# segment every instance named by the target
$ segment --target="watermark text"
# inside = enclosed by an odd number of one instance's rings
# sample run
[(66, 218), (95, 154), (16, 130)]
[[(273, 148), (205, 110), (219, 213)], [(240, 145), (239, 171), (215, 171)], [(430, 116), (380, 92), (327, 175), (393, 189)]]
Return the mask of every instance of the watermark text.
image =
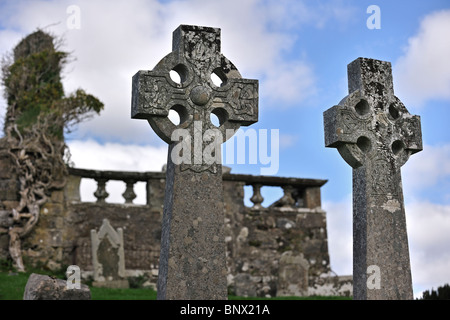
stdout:
[(376, 265), (371, 265), (367, 267), (367, 272), (368, 276), (367, 281), (367, 288), (371, 290), (376, 289), (380, 289), (381, 287), (381, 276), (380, 267)]
[[(177, 165), (185, 164), (190, 165), (203, 165), (222, 164), (226, 165), (239, 164), (258, 164), (262, 165), (260, 172), (263, 175), (273, 175), (277, 173), (279, 169), (279, 129), (270, 129), (270, 140), (268, 129), (261, 129), (257, 130), (250, 128), (245, 131), (241, 129), (237, 130), (229, 129), (225, 130), (225, 140), (221, 131), (217, 128), (209, 129), (202, 131), (203, 125), (202, 121), (194, 121), (193, 126), (193, 135), (191, 130), (180, 128), (175, 129), (171, 136), (171, 141), (176, 143), (172, 149), (170, 157), (173, 163)], [(223, 141), (227, 141), (224, 147), (222, 148)], [(222, 157), (223, 150), (226, 154)]]
[(379, 6), (375, 5), (370, 5), (369, 7), (368, 5), (366, 12), (371, 15), (367, 18), (366, 23), (367, 28), (371, 30), (376, 29), (381, 29), (381, 11)]
[(66, 275), (67, 276), (66, 287), (68, 289), (81, 289), (81, 284), (80, 280), (81, 276), (80, 268), (76, 265), (71, 265), (67, 268)]
[(68, 16), (66, 21), (66, 25), (69, 30), (77, 29), (81, 29), (81, 11), (79, 6), (75, 5), (71, 5), (66, 8), (66, 13), (70, 16)]

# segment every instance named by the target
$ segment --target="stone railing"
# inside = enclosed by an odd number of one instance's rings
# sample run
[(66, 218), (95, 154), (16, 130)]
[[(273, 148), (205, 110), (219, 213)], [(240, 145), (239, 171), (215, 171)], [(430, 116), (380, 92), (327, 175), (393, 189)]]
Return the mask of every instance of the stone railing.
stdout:
[[(271, 176), (260, 176), (240, 174), (223, 173), (223, 181), (235, 182), (247, 186), (252, 186), (253, 193), (249, 200), (253, 203), (252, 209), (257, 210), (266, 209), (261, 205), (264, 200), (260, 190), (264, 186), (281, 187), (283, 190), (283, 196), (272, 204), (271, 203), (270, 208), (306, 208), (313, 209), (321, 206), (321, 200), (320, 187), (325, 184), (328, 180), (311, 179), (291, 178)], [(73, 179), (70, 180), (72, 192), (70, 199), (80, 201), (79, 190), (81, 179), (86, 178), (95, 180), (97, 183), (97, 188), (94, 194), (98, 203), (105, 203), (105, 200), (109, 195), (106, 189), (106, 183), (111, 180), (122, 181), (125, 183), (126, 187), (122, 194), (125, 204), (132, 204), (136, 196), (134, 189), (135, 182), (146, 182), (146, 205), (155, 204), (152, 198), (155, 189), (162, 188), (160, 182), (165, 180), (166, 172), (142, 172), (120, 171), (103, 171), (73, 168), (69, 168), (69, 173)], [(160, 198), (157, 202), (161, 202)]]
[(79, 192), (80, 180), (83, 178), (94, 179), (97, 183), (97, 188), (93, 195), (97, 198), (97, 203), (105, 203), (105, 200), (109, 195), (106, 189), (106, 183), (111, 180), (122, 181), (127, 185), (122, 195), (126, 204), (131, 204), (136, 197), (134, 190), (134, 186), (136, 182), (147, 182), (147, 204), (150, 204), (150, 198), (148, 193), (149, 189), (149, 181), (156, 180), (165, 179), (165, 172), (143, 172), (121, 171), (104, 171), (73, 168), (68, 168), (69, 174), (76, 178), (70, 180), (73, 185), (73, 188), (78, 190), (72, 190), (72, 194), (71, 199), (80, 200)]
[(252, 186), (253, 192), (250, 200), (253, 204), (252, 209), (258, 210), (265, 209), (262, 205), (264, 199), (261, 193), (261, 188), (265, 186), (280, 187), (283, 189), (283, 196), (277, 201), (270, 205), (270, 208), (278, 207), (283, 208), (306, 208), (313, 209), (321, 206), (321, 198), (320, 187), (324, 185), (328, 180), (310, 179), (292, 178), (272, 176), (260, 176), (240, 174), (223, 174), (223, 181), (232, 181), (244, 183), (243, 185)]

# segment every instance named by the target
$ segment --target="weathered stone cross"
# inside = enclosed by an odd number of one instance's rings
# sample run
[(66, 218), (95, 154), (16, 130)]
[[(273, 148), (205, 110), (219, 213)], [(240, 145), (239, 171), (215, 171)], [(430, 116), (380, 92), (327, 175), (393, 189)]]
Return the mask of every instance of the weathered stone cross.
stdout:
[(422, 150), (422, 143), (420, 117), (410, 115), (404, 105), (394, 94), (391, 63), (372, 59), (359, 58), (348, 65), (349, 95), (337, 105), (324, 112), (325, 146), (337, 148), (344, 160), (353, 168), (353, 267), (354, 299), (412, 299), (413, 295), (404, 204), (401, 179), (401, 167), (408, 159), (410, 155)]
[[(139, 71), (132, 78), (132, 118), (147, 119), (159, 137), (169, 144), (165, 197), (162, 227), (161, 252), (157, 295), (159, 299), (227, 299), (226, 264), (224, 230), (222, 175), (220, 145), (233, 134), (242, 125), (249, 125), (258, 121), (258, 81), (243, 79), (234, 65), (220, 53), (220, 29), (205, 27), (182, 25), (173, 32), (173, 51), (161, 60), (152, 71)], [(180, 122), (177, 126), (168, 119), (169, 109), (179, 113)], [(180, 75), (180, 83), (174, 82), (169, 75), (172, 70)], [(211, 121), (211, 114), (216, 114), (220, 124), (217, 128)], [(215, 74), (223, 82), (217, 86), (210, 77)]]

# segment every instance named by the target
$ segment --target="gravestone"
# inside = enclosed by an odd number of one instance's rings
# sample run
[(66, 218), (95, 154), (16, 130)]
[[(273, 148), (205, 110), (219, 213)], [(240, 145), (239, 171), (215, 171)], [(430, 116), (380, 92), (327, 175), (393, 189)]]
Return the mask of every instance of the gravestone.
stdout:
[(401, 176), (401, 167), (408, 159), (410, 155), (422, 150), (422, 143), (420, 117), (411, 115), (401, 101), (394, 95), (391, 65), (389, 62), (363, 58), (359, 58), (348, 65), (349, 94), (337, 105), (324, 112), (325, 146), (337, 148), (344, 160), (353, 168), (353, 278), (355, 299), (412, 299), (413, 295), (405, 213)]
[[(132, 78), (132, 119), (146, 119), (159, 137), (169, 144), (166, 178), (166, 186), (162, 227), (161, 250), (157, 293), (159, 299), (227, 299), (226, 262), (226, 250), (224, 236), (224, 218), (222, 176), (220, 145), (234, 134), (241, 125), (249, 125), (258, 121), (258, 81), (243, 79), (234, 65), (220, 53), (220, 29), (207, 27), (181, 25), (173, 32), (173, 51), (161, 60), (152, 71), (139, 71)], [(168, 117), (170, 109), (178, 113), (180, 120), (178, 125), (173, 124)], [(170, 75), (171, 71), (178, 73), (181, 81), (175, 82)], [(211, 120), (211, 115), (215, 115), (219, 121), (219, 126), (215, 126)], [(220, 85), (213, 82), (214, 75), (221, 80)]]
[(121, 228), (114, 230), (108, 219), (104, 219), (98, 232), (95, 230), (91, 230), (91, 236), (92, 254), (94, 273), (94, 279), (93, 286), (97, 287), (120, 288), (128, 288), (129, 286), (128, 280), (126, 279), (125, 268), (123, 233)]
[(281, 256), (279, 262), (279, 267), (277, 285), (277, 296), (308, 296), (308, 278), (309, 262), (304, 257), (302, 253), (296, 254), (291, 251), (286, 251)]
[(91, 300), (91, 293), (89, 287), (84, 284), (80, 284), (80, 288), (68, 288), (66, 280), (59, 279), (46, 275), (32, 273), (28, 279), (26, 286), (25, 285), (23, 300)]

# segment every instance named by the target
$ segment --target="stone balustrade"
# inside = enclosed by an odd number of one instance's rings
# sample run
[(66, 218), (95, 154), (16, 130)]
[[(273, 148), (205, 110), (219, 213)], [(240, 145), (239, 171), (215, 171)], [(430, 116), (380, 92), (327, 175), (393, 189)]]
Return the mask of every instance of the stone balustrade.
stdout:
[[(223, 180), (242, 184), (245, 186), (251, 186), (253, 191), (250, 201), (253, 203), (252, 210), (259, 211), (267, 210), (270, 208), (304, 208), (313, 209), (321, 207), (321, 196), (320, 189), (328, 180), (312, 179), (292, 178), (272, 176), (256, 176), (254, 175), (223, 173)], [(97, 183), (97, 188), (94, 194), (98, 203), (105, 203), (109, 195), (106, 189), (106, 183), (112, 180), (124, 182), (126, 187), (122, 195), (124, 199), (124, 204), (132, 204), (136, 196), (134, 189), (135, 182), (146, 182), (146, 205), (154, 205), (161, 202), (161, 199), (151, 199), (155, 189), (161, 189), (161, 182), (165, 181), (165, 172), (160, 171), (146, 172), (118, 171), (104, 171), (73, 168), (69, 168), (69, 173), (73, 178), (69, 180), (72, 185), (72, 200), (80, 201), (79, 189), (81, 178), (94, 179)], [(265, 186), (274, 187), (281, 187), (283, 191), (283, 196), (268, 207), (261, 206), (265, 198), (261, 194), (261, 188)]]
[[(126, 187), (122, 195), (126, 204), (132, 204), (136, 196), (134, 189), (135, 182), (147, 182), (147, 190), (149, 192), (151, 181), (165, 179), (165, 172), (143, 172), (121, 171), (104, 171), (83, 169), (73, 168), (69, 168), (69, 174), (73, 177), (69, 183), (73, 184), (72, 196), (72, 200), (80, 200), (79, 189), (80, 183), (82, 178), (92, 179), (97, 182), (97, 188), (93, 195), (97, 198), (97, 203), (106, 203), (106, 198), (108, 198), (109, 194), (106, 189), (106, 183), (112, 180), (125, 182)], [(149, 194), (147, 194), (147, 204), (150, 204)]]
[[(242, 174), (232, 174), (228, 173), (223, 175), (223, 181), (229, 181), (240, 182), (248, 186), (252, 186), (253, 192), (250, 200), (253, 204), (252, 210), (261, 210), (279, 207), (282, 208), (304, 208), (313, 209), (321, 207), (321, 196), (320, 189), (328, 180), (313, 179), (293, 178), (270, 176), (258, 176)], [(262, 205), (264, 199), (261, 193), (261, 188), (265, 186), (274, 187), (281, 187), (283, 190), (283, 196), (265, 209)]]

